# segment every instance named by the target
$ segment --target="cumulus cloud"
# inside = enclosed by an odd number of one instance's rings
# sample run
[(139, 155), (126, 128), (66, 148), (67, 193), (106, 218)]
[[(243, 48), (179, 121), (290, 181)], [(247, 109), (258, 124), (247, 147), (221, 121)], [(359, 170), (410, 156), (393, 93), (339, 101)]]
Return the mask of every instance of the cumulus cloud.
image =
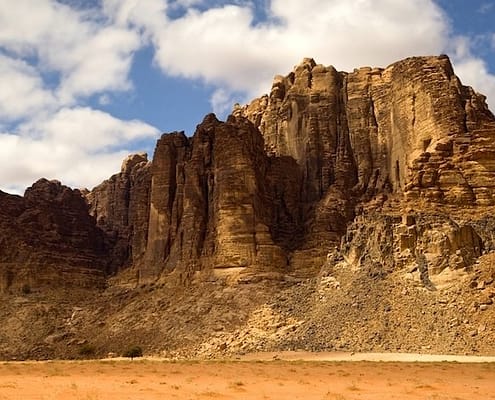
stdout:
[(490, 107), (495, 108), (492, 84), (494, 77), (483, 61), (472, 54), (471, 45), (477, 38), (453, 36), (448, 16), (434, 1), (428, 0), (409, 1), (379, 0), (372, 2), (360, 0), (308, 0), (304, 2), (287, 0), (274, 0), (266, 3), (267, 20), (255, 23), (255, 9), (252, 2), (233, 2), (204, 9), (191, 7), (181, 18), (167, 20), (164, 9), (156, 15), (152, 25), (143, 18), (133, 21), (149, 33), (156, 50), (155, 60), (165, 74), (193, 79), (200, 79), (217, 88), (210, 99), (214, 111), (224, 115), (229, 101), (244, 101), (269, 90), (272, 77), (276, 74), (288, 72), (292, 66), (308, 56), (323, 64), (331, 64), (342, 70), (349, 70), (362, 65), (385, 66), (399, 59), (413, 55), (452, 53), (456, 71), (464, 82), (487, 92)]
[(129, 72), (132, 60), (132, 55), (140, 46), (140, 39), (137, 33), (128, 30), (111, 27), (107, 27), (100, 30), (85, 41), (78, 43), (60, 64), (63, 76), (62, 83), (59, 91), (59, 95), (63, 101), (70, 101), (77, 96), (87, 96), (107, 90), (128, 90), (132, 86), (128, 79)]
[(473, 56), (468, 56), (456, 59), (454, 59), (455, 72), (461, 79), (463, 84), (471, 86), (476, 90), (487, 96), (487, 103), (491, 111), (495, 110), (495, 76), (489, 72), (486, 62), (480, 58)]
[(56, 100), (50, 91), (45, 89), (43, 80), (37, 70), (24, 61), (8, 57), (4, 55), (0, 54), (0, 94), (0, 118), (4, 121), (10, 121), (23, 118), (41, 111), (42, 110), (50, 109), (55, 106)]
[(141, 38), (137, 32), (102, 23), (101, 15), (93, 9), (86, 11), (72, 8), (54, 1), (46, 0), (18, 0), (8, 3), (4, 2), (0, 4), (0, 46), (18, 57), (30, 57), (35, 60), (35, 66), (41, 71), (58, 73), (60, 83), (57, 94), (63, 104), (74, 102), (76, 97), (89, 95), (107, 90), (126, 90), (131, 87), (128, 76), (133, 54), (141, 45)]
[(333, 64), (340, 69), (348, 69), (365, 64), (386, 65), (398, 59), (415, 54), (437, 54), (444, 48), (448, 29), (444, 13), (430, 0), (408, 1), (379, 0), (372, 3), (360, 0), (310, 0), (303, 2), (298, 1), (272, 0), (267, 11), (270, 20), (254, 25), (254, 10), (248, 1), (245, 6), (229, 4), (203, 11), (192, 8), (183, 17), (169, 21), (153, 34), (157, 50), (156, 60), (165, 73), (190, 78), (197, 78), (232, 91), (244, 91), (254, 95), (267, 90), (273, 75), (283, 72), (307, 56), (313, 57), (320, 63)]
[(475, 42), (472, 38), (465, 36), (458, 35), (452, 37), (447, 47), (447, 51), (451, 56), (452, 62), (454, 66), (455, 72), (460, 78), (464, 85), (472, 86), (475, 90), (481, 93), (487, 97), (487, 103), (491, 110), (495, 110), (495, 76), (490, 71), (486, 62), (481, 58), (474, 55), (472, 49)]
[(117, 171), (121, 161), (135, 146), (136, 141), (157, 136), (157, 129), (141, 121), (125, 121), (87, 106), (85, 100), (97, 94), (101, 105), (108, 103), (110, 92), (132, 90), (129, 73), (134, 53), (142, 46), (144, 40), (138, 31), (117, 24), (105, 17), (99, 8), (83, 8), (68, 1), (63, 4), (54, 0), (17, 0), (13, 2), (0, 2), (0, 114), (0, 188), (20, 193), (28, 185), (41, 176), (60, 179), (65, 183), (76, 186), (93, 186)]
[(0, 133), (0, 159), (4, 165), (0, 172), (0, 189), (17, 191), (33, 182), (33, 178), (45, 177), (51, 179), (58, 179), (69, 185), (88, 187), (92, 187), (109, 177), (127, 154), (135, 141), (157, 136), (159, 132), (154, 127), (137, 120), (126, 121), (118, 119), (104, 112), (84, 107), (64, 108), (47, 118), (35, 119), (21, 125), (16, 133)]

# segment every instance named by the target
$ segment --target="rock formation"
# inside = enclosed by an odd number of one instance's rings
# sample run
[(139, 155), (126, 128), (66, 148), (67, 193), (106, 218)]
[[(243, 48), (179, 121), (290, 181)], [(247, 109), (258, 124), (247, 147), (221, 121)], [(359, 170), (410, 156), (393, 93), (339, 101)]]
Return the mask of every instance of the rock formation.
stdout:
[[(133, 155), (124, 161), (120, 172), (84, 195), (89, 207), (89, 216), (79, 192), (42, 180), (26, 191), (25, 199), (3, 195), (8, 210), (4, 217), (5, 232), (12, 230), (19, 218), (33, 235), (32, 240), (21, 239), (34, 248), (42, 248), (47, 260), (59, 257), (44, 252), (61, 245), (60, 255), (74, 251), (74, 265), (97, 265), (96, 269), (111, 275), (133, 265), (142, 281), (151, 281), (174, 271), (186, 279), (199, 270), (232, 268), (249, 274), (272, 273), (314, 276), (334, 249), (342, 245), (342, 254), (357, 264), (377, 251), (384, 263), (398, 266), (417, 261), (417, 252), (427, 252), (428, 235), (447, 236), (428, 259), (434, 272), (448, 265), (468, 266), (483, 250), (483, 241), (468, 220), (456, 222), (446, 215), (451, 208), (473, 206), (483, 210), (495, 204), (495, 119), (484, 102), (484, 97), (461, 84), (446, 56), (434, 57), (415, 57), (400, 61), (386, 68), (361, 68), (347, 74), (306, 59), (289, 74), (275, 78), (271, 92), (243, 107), (237, 105), (226, 123), (219, 121), (212, 115), (206, 116), (191, 139), (178, 132), (163, 135), (158, 142), (151, 163), (144, 154)], [(399, 224), (406, 212), (413, 220), (426, 221), (430, 218), (438, 223)], [(4, 251), (5, 262), (16, 263), (14, 253)], [(435, 215), (429, 218), (424, 207), (435, 203)], [(384, 233), (392, 249), (387, 252), (380, 243)], [(24, 238), (24, 234), (5, 235), (7, 241)], [(93, 264), (96, 253), (101, 259)]]
[(90, 192), (84, 194), (89, 205), (89, 212), (96, 220), (97, 225), (106, 233), (107, 248), (111, 249), (110, 259), (111, 261), (110, 272), (114, 273), (142, 258), (146, 247), (148, 231), (150, 186), (151, 182), (150, 165), (145, 154), (133, 154), (123, 161), (120, 173), (116, 174), (96, 187)]
[[(303, 176), (302, 197), (308, 209), (315, 209), (314, 215), (306, 214), (304, 219), (309, 226), (304, 239), (321, 238), (330, 232), (343, 237), (343, 253), (355, 250), (361, 255), (351, 259), (359, 264), (361, 256), (369, 257), (376, 251), (384, 264), (403, 265), (391, 255), (399, 249), (399, 256), (411, 263), (417, 251), (430, 253), (417, 239), (422, 235), (434, 235), (451, 238), (431, 253), (432, 271), (438, 271), (449, 265), (469, 266), (482, 250), (480, 240), (470, 226), (451, 227), (453, 223), (447, 215), (454, 208), (478, 206), (478, 212), (487, 212), (483, 207), (495, 204), (495, 119), (485, 104), (483, 96), (462, 85), (453, 72), (449, 59), (445, 56), (435, 57), (415, 57), (400, 61), (386, 68), (361, 68), (349, 73), (337, 72), (334, 68), (318, 65), (311, 59), (306, 59), (287, 76), (275, 78), (271, 93), (243, 107), (236, 107), (233, 114), (249, 118), (264, 135), (266, 152), (296, 160)], [(412, 210), (410, 218), (415, 219), (414, 212), (426, 208), (437, 210), (433, 215), (421, 214), (423, 222), (429, 219), (438, 223), (410, 224), (392, 223)], [(367, 232), (357, 245), (355, 232)], [(382, 223), (386, 233), (384, 237), (377, 230)], [(346, 226), (356, 215), (356, 219), (343, 236)], [(376, 212), (380, 217), (371, 217), (367, 214)], [(446, 230), (439, 225), (450, 227)]]
[[(0, 357), (79, 357), (78, 344), (95, 344), (99, 355), (120, 351), (132, 341), (154, 354), (203, 356), (265, 350), (305, 349), (309, 350), (475, 352), (494, 353), (495, 333), (487, 328), (495, 319), (495, 116), (488, 110), (483, 96), (460, 84), (447, 57), (413, 57), (382, 68), (361, 68), (347, 74), (306, 59), (286, 76), (276, 76), (271, 92), (245, 106), (236, 106), (225, 123), (208, 114), (191, 138), (178, 131), (160, 137), (151, 162), (141, 153), (125, 159), (120, 172), (90, 191), (72, 190), (55, 181), (39, 180), (22, 197), (0, 193), (0, 295), (6, 301), (0, 301)], [(47, 287), (70, 287), (70, 291), (47, 291)], [(104, 292), (87, 290), (108, 284)]]
[[(454, 74), (448, 57), (411, 57), (385, 68), (361, 68), (347, 74), (306, 59), (288, 75), (275, 77), (271, 92), (243, 107), (237, 105), (227, 122), (220, 122), (212, 114), (206, 117), (191, 139), (180, 133), (165, 134), (158, 142), (151, 165), (139, 154), (125, 162), (121, 172), (93, 190), (87, 197), (98, 224), (114, 242), (114, 271), (125, 265), (136, 265), (142, 279), (150, 281), (175, 270), (185, 276), (202, 269), (250, 267), (245, 272), (278, 272), (312, 276), (317, 273), (328, 253), (345, 239), (348, 225), (357, 216), (353, 226), (359, 225), (369, 211), (388, 207), (391, 220), (401, 218), (406, 209), (419, 209), (434, 203), (443, 210), (466, 205), (482, 207), (495, 205), (495, 120), (481, 96), (462, 84)], [(468, 251), (453, 247), (439, 252), (448, 259), (457, 252), (480, 254), (481, 248), (475, 239)], [(412, 228), (397, 228), (393, 235), (395, 241), (403, 240), (402, 248)], [(409, 259), (411, 263), (419, 246), (414, 232)], [(469, 264), (473, 259), (470, 255), (456, 266)], [(442, 224), (453, 224), (445, 217)]]
[(317, 201), (325, 195), (330, 186), (346, 191), (352, 189), (355, 196), (367, 195), (372, 196), (384, 191), (402, 193), (412, 200), (418, 198), (442, 203), (494, 205), (493, 192), (495, 121), (482, 96), (462, 85), (453, 72), (449, 59), (445, 56), (435, 57), (416, 57), (397, 62), (386, 68), (361, 68), (349, 73), (337, 72), (334, 68), (318, 65), (311, 59), (306, 59), (287, 77), (276, 77), (270, 94), (254, 101), (247, 106), (235, 110), (235, 115), (244, 115), (260, 129), (265, 139), (266, 150), (277, 155), (285, 155), (294, 158), (303, 169), (305, 180), (305, 197), (307, 201)]
[(103, 233), (97, 228), (93, 218), (89, 215), (86, 203), (80, 192), (62, 185), (57, 181), (41, 179), (26, 190), (24, 197), (12, 195), (0, 192), (0, 290), (30, 290), (30, 288), (43, 286), (62, 287), (78, 286), (89, 287), (100, 287), (104, 285), (105, 274), (108, 262)]
[(268, 268), (272, 270), (284, 269), (287, 264), (286, 255), (274, 241), (269, 229), (272, 225), (272, 208), (270, 204), (270, 187), (265, 183), (270, 174), (270, 161), (263, 151), (263, 140), (259, 132), (247, 120), (231, 118), (225, 123), (219, 121), (212, 115), (208, 115), (198, 128), (193, 138), (187, 139), (182, 132), (165, 135), (158, 141), (153, 160), (148, 244), (142, 266), (143, 278), (157, 277), (162, 271), (194, 271), (210, 267), (219, 268), (254, 267), (258, 269)]

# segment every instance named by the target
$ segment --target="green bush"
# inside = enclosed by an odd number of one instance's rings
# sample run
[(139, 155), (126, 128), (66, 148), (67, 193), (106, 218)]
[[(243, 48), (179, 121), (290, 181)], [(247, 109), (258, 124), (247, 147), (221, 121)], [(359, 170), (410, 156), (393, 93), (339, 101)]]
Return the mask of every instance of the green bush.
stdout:
[(142, 357), (143, 355), (143, 351), (141, 347), (137, 346), (133, 346), (124, 352), (123, 355), (125, 357), (133, 359), (133, 358), (138, 357)]

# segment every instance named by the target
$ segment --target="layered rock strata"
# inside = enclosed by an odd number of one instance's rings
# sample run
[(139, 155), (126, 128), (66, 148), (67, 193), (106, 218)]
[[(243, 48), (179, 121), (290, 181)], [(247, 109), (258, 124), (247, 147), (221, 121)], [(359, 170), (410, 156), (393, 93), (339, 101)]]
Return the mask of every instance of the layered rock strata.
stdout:
[(207, 116), (191, 139), (180, 133), (165, 134), (158, 142), (151, 166), (141, 158), (88, 194), (92, 213), (106, 233), (117, 237), (118, 264), (137, 265), (143, 279), (154, 279), (164, 272), (178, 271), (188, 274), (201, 269), (249, 267), (253, 270), (315, 275), (322, 264), (329, 250), (339, 245), (348, 225), (357, 216), (387, 204), (393, 220), (408, 207), (422, 207), (433, 202), (440, 207), (469, 205), (484, 207), (495, 204), (495, 121), (482, 96), (461, 84), (446, 56), (434, 57), (415, 57), (400, 61), (386, 68), (361, 68), (347, 74), (306, 59), (288, 75), (276, 77), (270, 93), (243, 107), (237, 105), (227, 123), (220, 122), (213, 115)]
[(110, 253), (110, 272), (115, 273), (123, 268), (128, 267), (142, 258), (146, 249), (148, 233), (149, 207), (151, 180), (150, 164), (145, 153), (131, 155), (123, 161), (120, 173), (116, 174), (96, 187), (92, 191), (84, 194), (89, 206), (89, 212), (95, 218), (97, 225), (106, 233), (105, 237)]
[(235, 115), (243, 115), (252, 121), (263, 133), (266, 150), (277, 155), (290, 156), (297, 161), (305, 175), (305, 200), (320, 200), (330, 187), (342, 187), (358, 196), (365, 194), (369, 196), (388, 191), (403, 193), (409, 198), (452, 204), (494, 205), (495, 119), (485, 104), (485, 97), (462, 85), (454, 72), (447, 56), (435, 57), (413, 57), (393, 64), (386, 68), (359, 68), (350, 73), (338, 72), (332, 67), (317, 66), (312, 59), (305, 59), (290, 75), (276, 77), (270, 94), (234, 111)]
[(61, 185), (60, 182), (41, 179), (26, 190), (24, 197), (0, 193), (0, 289), (4, 291), (22, 289), (28, 292), (31, 288), (44, 286), (59, 287), (81, 286), (86, 287), (100, 287), (104, 285), (108, 261), (103, 232), (97, 227), (93, 218), (89, 215), (86, 202), (80, 192)]
[[(73, 225), (79, 217), (84, 231), (96, 243), (76, 243), (76, 247), (100, 252), (103, 256), (96, 269), (112, 274), (134, 265), (140, 279), (150, 281), (175, 270), (187, 279), (198, 270), (230, 268), (252, 273), (276, 273), (315, 276), (325, 261), (327, 254), (342, 245), (342, 254), (350, 259), (363, 250), (362, 240), (354, 239), (366, 231), (356, 226), (368, 223), (370, 214), (383, 216), (375, 228), (382, 226), (393, 244), (409, 243), (409, 259), (416, 259), (423, 235), (395, 222), (409, 209), (419, 211), (434, 203), (437, 217), (460, 207), (471, 206), (480, 210), (495, 205), (495, 121), (482, 96), (461, 84), (446, 56), (434, 57), (415, 57), (400, 61), (385, 68), (361, 68), (347, 74), (306, 59), (286, 76), (276, 76), (270, 93), (243, 107), (237, 105), (227, 122), (220, 122), (212, 115), (207, 116), (191, 139), (178, 132), (163, 135), (158, 142), (151, 163), (143, 153), (125, 159), (120, 172), (84, 195), (89, 206), (89, 214), (74, 199)], [(450, 245), (438, 251), (447, 259), (462, 257), (456, 265), (467, 265), (494, 241), (486, 228), (473, 232), (466, 248)], [(451, 220), (445, 215), (431, 229), (457, 243), (456, 228), (464, 238), (468, 224), (476, 229), (485, 225)], [(21, 215), (35, 192), (28, 190), (25, 199), (10, 196), (5, 202), (19, 208), (13, 215)], [(381, 234), (368, 232), (377, 247), (381, 253)], [(447, 263), (434, 262), (433, 270), (440, 270)], [(44, 206), (42, 213), (53, 213), (52, 208)], [(350, 249), (359, 242), (359, 249)]]
[[(193, 138), (188, 138), (182, 133), (165, 134), (158, 142), (153, 159), (148, 243), (141, 269), (144, 278), (156, 277), (163, 271), (177, 271), (188, 272), (210, 267), (218, 268), (255, 267), (259, 269), (282, 270), (287, 266), (286, 255), (283, 250), (283, 222), (277, 223), (271, 204), (273, 197), (272, 187), (266, 183), (276, 172), (278, 165), (273, 165), (263, 151), (263, 140), (259, 132), (245, 119), (230, 118), (225, 124), (209, 114), (198, 128)], [(272, 235), (270, 229), (274, 225), (280, 230)], [(278, 186), (285, 186), (283, 181)]]

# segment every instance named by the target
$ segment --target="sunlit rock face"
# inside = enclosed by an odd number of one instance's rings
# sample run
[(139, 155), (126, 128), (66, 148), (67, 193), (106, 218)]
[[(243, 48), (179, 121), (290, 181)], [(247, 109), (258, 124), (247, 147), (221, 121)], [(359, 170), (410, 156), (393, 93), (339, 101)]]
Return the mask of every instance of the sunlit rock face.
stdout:
[(345, 187), (344, 192), (353, 189), (355, 195), (374, 195), (381, 191), (402, 192), (409, 198), (453, 204), (493, 205), (495, 161), (495, 121), (485, 102), (485, 97), (462, 85), (454, 73), (447, 56), (434, 57), (416, 57), (397, 62), (386, 68), (359, 68), (350, 73), (338, 72), (332, 67), (317, 66), (312, 59), (306, 59), (287, 76), (275, 78), (270, 95), (255, 100), (247, 106), (235, 110), (236, 115), (244, 115), (258, 127), (264, 136), (266, 152), (293, 157), (303, 170), (305, 198), (311, 201), (322, 197), (330, 187)]
[[(64, 267), (90, 268), (89, 276), (113, 275), (132, 267), (132, 278), (149, 282), (174, 272), (187, 281), (199, 270), (237, 271), (249, 275), (284, 275), (316, 276), (329, 255), (339, 251), (352, 265), (360, 265), (372, 255), (386, 272), (425, 256), (433, 273), (449, 266), (466, 267), (493, 243), (486, 223), (470, 223), (495, 205), (495, 120), (482, 95), (461, 84), (446, 56), (408, 58), (384, 68), (362, 68), (343, 73), (307, 58), (288, 75), (275, 77), (270, 93), (244, 106), (236, 106), (226, 122), (219, 121), (213, 114), (207, 115), (191, 138), (178, 131), (160, 137), (151, 162), (144, 153), (129, 156), (123, 163), (121, 171), (89, 192), (74, 191), (54, 182), (40, 181), (27, 191), (24, 198), (2, 194), (4, 231), (2, 261), (4, 276), (21, 276), (13, 266), (26, 258), (38, 260), (25, 265), (53, 265), (56, 271), (59, 256), (70, 260)], [(15, 233), (26, 225), (29, 233)], [(24, 252), (18, 242), (33, 250)], [(404, 216), (417, 222), (403, 223)], [(49, 252), (57, 246), (57, 255)], [(4, 278), (4, 287), (12, 280)]]
[(407, 208), (420, 208), (435, 203), (438, 207), (487, 206), (495, 205), (495, 121), (482, 96), (461, 84), (446, 56), (408, 58), (384, 68), (361, 68), (349, 73), (316, 64), (312, 59), (306, 59), (286, 76), (275, 76), (271, 92), (245, 106), (236, 106), (226, 123), (219, 121), (212, 115), (207, 116), (190, 139), (182, 133), (164, 134), (157, 144), (152, 163), (132, 163), (131, 172), (123, 172), (90, 193), (93, 214), (104, 229), (118, 233), (121, 259), (138, 266), (142, 279), (155, 279), (164, 273), (179, 271), (185, 276), (206, 268), (243, 268), (247, 271), (267, 271), (308, 275), (317, 273), (330, 249), (338, 247), (355, 217), (385, 204), (399, 217)]

